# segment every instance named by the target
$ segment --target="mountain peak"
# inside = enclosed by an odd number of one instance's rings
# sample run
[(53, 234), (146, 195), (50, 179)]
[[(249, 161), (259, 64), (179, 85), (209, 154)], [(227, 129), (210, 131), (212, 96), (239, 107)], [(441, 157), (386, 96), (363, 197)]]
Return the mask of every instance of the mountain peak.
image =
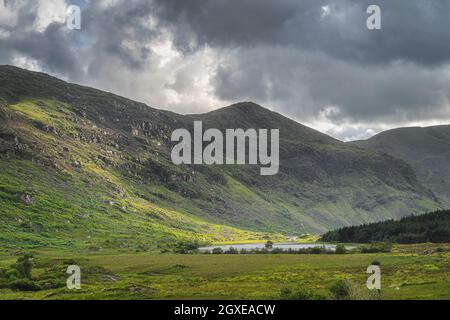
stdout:
[(318, 142), (330, 144), (340, 143), (341, 142), (329, 136), (302, 124), (279, 113), (270, 110), (256, 103), (247, 101), (233, 104), (229, 106), (214, 110), (204, 114), (189, 115), (189, 120), (200, 120), (204, 122), (206, 126), (220, 129), (237, 128), (248, 129), (252, 128), (259, 129), (280, 129), (282, 139), (293, 140), (300, 142)]
[(243, 102), (239, 102), (231, 105), (227, 107), (224, 108), (227, 109), (235, 109), (244, 111), (253, 109), (254, 110), (265, 110), (267, 111), (268, 109), (254, 102), (250, 101), (245, 101)]
[(237, 113), (246, 115), (253, 114), (253, 115), (258, 114), (276, 114), (268, 109), (258, 104), (253, 102), (246, 101), (244, 102), (240, 102), (221, 108), (211, 111), (204, 115), (225, 114), (237, 114)]

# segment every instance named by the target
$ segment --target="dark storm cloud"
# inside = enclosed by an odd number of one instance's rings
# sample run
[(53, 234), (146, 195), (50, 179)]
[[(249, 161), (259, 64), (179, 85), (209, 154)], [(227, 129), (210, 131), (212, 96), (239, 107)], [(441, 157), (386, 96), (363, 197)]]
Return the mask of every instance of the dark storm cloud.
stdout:
[[(145, 27), (144, 23), (151, 13), (151, 3), (144, 1), (130, 1), (120, 2), (116, 5), (111, 7), (100, 5), (100, 1), (89, 2), (84, 8), (82, 15), (82, 22), (83, 32), (69, 31), (63, 22), (53, 22), (42, 32), (36, 29), (35, 23), (37, 18), (38, 2), (30, 1), (26, 5), (17, 7), (17, 21), (11, 26), (4, 24), (0, 20), (0, 27), (13, 35), (5, 39), (0, 39), (0, 57), (1, 61), (7, 61), (16, 53), (20, 53), (38, 61), (49, 71), (64, 75), (72, 79), (79, 79), (81, 73), (86, 62), (93, 58), (99, 60), (106, 56), (117, 56), (124, 64), (136, 69), (142, 66), (142, 62), (149, 58), (150, 52), (145, 46), (154, 36), (154, 32)], [(123, 45), (124, 41), (133, 42), (139, 46), (128, 49)], [(15, 3), (6, 0), (5, 5), (11, 8)], [(90, 48), (84, 52), (86, 45)], [(87, 52), (88, 56), (81, 56)]]
[(81, 66), (78, 62), (78, 58), (75, 52), (71, 49), (70, 44), (71, 39), (62, 31), (60, 26), (56, 24), (52, 24), (42, 33), (35, 32), (27, 33), (16, 32), (15, 35), (3, 48), (4, 49), (23, 54), (39, 61), (45, 65), (49, 71), (65, 75), (69, 75), (71, 79), (75, 80), (80, 78), (81, 74)]
[[(239, 100), (252, 100), (265, 103), (300, 120), (310, 120), (321, 115), (336, 123), (348, 121), (382, 121), (389, 124), (427, 119), (449, 118), (450, 83), (448, 63), (450, 59), (450, 2), (442, 0), (435, 1), (363, 0), (326, 1), (320, 0), (292, 1), (288, 0), (270, 1), (245, 0), (236, 5), (233, 1), (220, 0), (212, 1), (194, 0), (182, 1), (160, 0), (159, 5), (159, 17), (173, 28), (181, 49), (189, 48), (184, 42), (195, 37), (198, 46), (207, 44), (228, 53), (229, 59), (218, 68), (215, 80), (215, 92), (221, 99), (234, 101)], [(382, 12), (382, 30), (372, 32), (366, 28), (367, 7), (372, 4), (380, 5)]]
[[(67, 79), (95, 86), (144, 101), (149, 104), (186, 113), (211, 108), (198, 105), (218, 101), (228, 103), (245, 100), (252, 100), (293, 117), (302, 122), (330, 122), (336, 126), (328, 131), (336, 137), (357, 137), (372, 133), (385, 125), (393, 126), (436, 119), (450, 119), (450, 2), (446, 0), (302, 0), (236, 0), (103, 0), (83, 2), (82, 27), (81, 32), (69, 32), (62, 21), (50, 23), (43, 31), (33, 28), (41, 1), (20, 1), (7, 3), (28, 3), (16, 8), (17, 20), (15, 24), (2, 23), (0, 14), (0, 63), (13, 63), (20, 55), (37, 61), (42, 69)], [(372, 4), (380, 5), (382, 12), (382, 30), (371, 31), (366, 28), (367, 7)], [(166, 39), (173, 44), (172, 48), (165, 44)]]
[[(151, 2), (130, 0), (126, 1), (118, 2), (115, 6), (105, 7), (101, 5), (96, 1), (92, 1), (87, 9), (85, 9), (83, 15), (85, 32), (96, 39), (91, 51), (99, 61), (105, 56), (115, 56), (131, 68), (136, 69), (142, 68), (144, 63), (152, 54), (146, 46), (153, 38), (157, 36), (157, 32), (149, 28), (146, 24), (153, 11), (153, 6)], [(124, 45), (124, 40), (133, 45), (132, 49), (128, 48)], [(91, 65), (95, 66), (95, 63)]]
[(427, 69), (409, 62), (397, 62), (386, 66), (353, 64), (346, 61), (340, 61), (325, 54), (311, 53), (300, 53), (296, 50), (285, 48), (262, 47), (258, 49), (237, 49), (233, 59), (219, 68), (215, 80), (216, 94), (224, 100), (250, 100), (261, 99), (271, 102), (274, 107), (300, 120), (307, 120), (323, 113), (333, 122), (338, 123), (342, 120), (373, 121), (382, 121), (386, 123), (394, 123), (398, 121), (411, 121), (420, 119), (449, 117), (448, 101), (450, 100), (450, 68), (434, 69)]
[[(402, 59), (422, 64), (439, 64), (450, 60), (450, 2), (446, 0), (427, 1), (423, 0), (345, 0), (338, 1), (314, 0), (280, 0), (276, 1), (246, 0), (239, 1), (238, 6), (235, 1), (221, 0), (157, 0), (159, 17), (163, 19), (176, 30), (177, 43), (183, 44), (187, 38), (186, 30), (193, 32), (200, 44), (207, 43), (214, 46), (227, 47), (252, 47), (259, 44), (268, 45), (295, 46), (302, 50), (319, 50), (339, 58), (368, 63), (381, 63)], [(382, 30), (375, 32), (366, 29), (366, 10), (370, 4), (380, 5), (382, 12)]]
[[(0, 63), (12, 63), (15, 56), (19, 55), (28, 57), (37, 61), (44, 65), (48, 71), (60, 75), (69, 77), (74, 80), (80, 79), (82, 68), (76, 53), (72, 45), (75, 41), (72, 34), (65, 32), (63, 24), (53, 23), (49, 24), (42, 33), (36, 30), (35, 24), (37, 17), (38, 2), (25, 6), (17, 6), (17, 19), (14, 24), (7, 24), (0, 20), (0, 28), (11, 35), (4, 39), (0, 38)], [(4, 4), (9, 9), (14, 8), (15, 2), (6, 0)]]

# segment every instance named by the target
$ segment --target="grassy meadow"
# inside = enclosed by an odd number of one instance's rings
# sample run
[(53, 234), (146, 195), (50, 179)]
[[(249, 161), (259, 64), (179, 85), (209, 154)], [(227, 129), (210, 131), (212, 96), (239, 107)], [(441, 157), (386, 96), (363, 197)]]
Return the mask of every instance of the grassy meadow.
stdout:
[[(32, 278), (53, 279), (58, 278), (63, 284), (68, 276), (65, 272), (65, 265), (77, 263), (82, 269), (82, 290), (69, 290), (62, 285), (56, 289), (43, 289), (39, 291), (15, 291), (8, 289), (0, 289), (0, 299), (257, 299), (282, 299), (285, 290), (306, 290), (322, 299), (334, 299), (330, 289), (337, 281), (346, 280), (358, 293), (352, 299), (450, 299), (450, 244), (423, 244), (419, 245), (396, 245), (391, 253), (357, 254), (241, 254), (237, 255), (136, 253), (118, 252), (69, 252), (57, 250), (35, 250)], [(365, 288), (367, 278), (366, 269), (374, 260), (381, 264), (381, 292), (374, 294)], [(14, 263), (23, 252), (1, 250), (0, 256), (0, 269), (5, 268)]]

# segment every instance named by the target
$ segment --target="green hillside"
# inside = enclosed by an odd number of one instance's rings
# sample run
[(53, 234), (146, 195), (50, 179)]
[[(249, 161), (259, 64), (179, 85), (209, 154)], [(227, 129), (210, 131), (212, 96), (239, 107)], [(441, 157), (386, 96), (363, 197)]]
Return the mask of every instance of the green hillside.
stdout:
[(450, 125), (441, 125), (443, 126), (401, 128), (383, 132), (365, 141), (357, 141), (352, 144), (386, 153), (390, 155), (403, 160), (412, 166), (420, 182), (435, 193), (446, 208), (450, 208), (450, 189), (449, 185), (450, 177)]
[[(252, 103), (243, 103), (205, 114), (184, 116), (156, 109), (106, 92), (67, 83), (47, 75), (2, 65), (0, 75), (0, 243), (12, 246), (47, 246), (107, 248), (114, 247), (150, 249), (173, 246), (180, 241), (210, 242), (265, 238), (276, 233), (290, 234), (319, 233), (336, 227), (400, 217), (412, 213), (423, 213), (440, 207), (433, 193), (418, 182), (412, 169), (404, 162), (376, 152), (345, 144)], [(170, 161), (171, 133), (175, 128), (191, 128), (194, 120), (204, 120), (204, 128), (280, 128), (280, 173), (275, 176), (260, 176), (257, 166), (176, 166)]]
[(363, 225), (359, 226), (347, 227), (325, 233), (321, 238), (321, 241), (366, 243), (373, 242), (417, 243), (446, 243), (450, 242), (450, 211), (440, 211), (418, 216), (405, 217), (397, 221), (391, 220)]

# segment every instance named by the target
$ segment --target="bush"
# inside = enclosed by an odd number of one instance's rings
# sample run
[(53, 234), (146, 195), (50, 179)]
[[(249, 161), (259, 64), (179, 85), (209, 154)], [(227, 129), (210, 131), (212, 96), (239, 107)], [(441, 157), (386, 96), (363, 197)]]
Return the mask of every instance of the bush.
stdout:
[(225, 250), (225, 254), (238, 254), (239, 252), (236, 248), (230, 247), (226, 252)]
[(330, 287), (330, 291), (334, 299), (339, 300), (345, 300), (350, 299), (351, 288), (348, 282), (344, 280), (338, 280)]
[(283, 249), (279, 248), (274, 248), (276, 249), (272, 249), (270, 253), (275, 254), (280, 254), (284, 252)]
[(174, 253), (185, 254), (192, 253), (192, 252), (197, 250), (199, 246), (199, 244), (195, 242), (180, 242), (176, 244), (174, 250), (173, 248)]
[(32, 255), (25, 255), (17, 259), (16, 263), (5, 269), (0, 269), (0, 288), (5, 288), (17, 291), (38, 291), (48, 289), (52, 289), (61, 288), (66, 286), (66, 276), (65, 271), (68, 264), (79, 264), (75, 261), (71, 260), (64, 261), (63, 264), (58, 263), (51, 265), (52, 267), (39, 275), (38, 277), (32, 279), (32, 269), (34, 265), (34, 260)]
[(348, 280), (338, 280), (330, 287), (330, 291), (333, 299), (340, 300), (377, 300), (381, 299), (381, 290), (370, 290), (364, 285), (359, 285)]
[(0, 272), (0, 279), (18, 279), (21, 277), (19, 271), (16, 269), (10, 268), (6, 268), (8, 269), (1, 269)]
[(37, 291), (41, 290), (41, 288), (38, 284), (31, 280), (26, 278), (22, 279), (19, 279), (12, 282), (8, 285), (9, 288), (13, 290), (22, 291)]
[(212, 254), (223, 254), (223, 249), (219, 247), (217, 247), (212, 250)]
[(65, 281), (61, 279), (53, 278), (49, 278), (51, 279), (45, 279), (41, 281), (39, 281), (39, 285), (41, 288), (46, 290), (51, 289), (63, 288), (66, 287), (66, 281)]
[(345, 254), (347, 251), (345, 245), (339, 244), (338, 244), (335, 249), (335, 253), (338, 254)]
[(311, 289), (307, 288), (299, 288), (294, 290), (290, 288), (285, 288), (281, 290), (280, 295), (280, 299), (283, 300), (324, 300), (325, 298), (326, 297), (317, 294), (312, 291)]
[(331, 254), (335, 253), (335, 251), (330, 249), (328, 249), (324, 246), (321, 246), (317, 247), (313, 247), (301, 249), (298, 250), (297, 253), (302, 254)]
[(17, 259), (17, 261), (12, 267), (16, 269), (19, 273), (21, 278), (31, 279), (31, 275), (33, 266), (34, 264), (33, 260), (33, 256), (29, 254), (27, 254)]
[(378, 244), (373, 244), (364, 246), (360, 248), (361, 253), (388, 253), (392, 251), (392, 244), (388, 243), (376, 243)]

